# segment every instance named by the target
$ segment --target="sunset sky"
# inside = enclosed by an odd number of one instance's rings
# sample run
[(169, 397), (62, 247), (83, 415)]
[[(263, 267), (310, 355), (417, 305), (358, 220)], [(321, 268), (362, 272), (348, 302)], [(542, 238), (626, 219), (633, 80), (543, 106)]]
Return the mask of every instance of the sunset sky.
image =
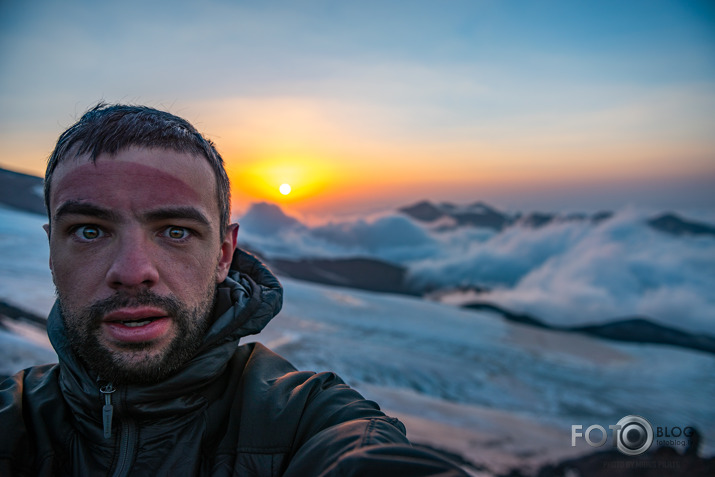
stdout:
[[(688, 1), (313, 1), (93, 2), (71, 1), (0, 1), (0, 166), (40, 175), (57, 136), (96, 101), (139, 103), (165, 109), (186, 118), (215, 143), (227, 163), (238, 213), (254, 201), (271, 201), (304, 216), (369, 212), (426, 199), (461, 202), (485, 201), (512, 210), (594, 210), (627, 205), (679, 209), (713, 209), (715, 198), (715, 3)], [(290, 183), (293, 192), (282, 196), (278, 187)]]

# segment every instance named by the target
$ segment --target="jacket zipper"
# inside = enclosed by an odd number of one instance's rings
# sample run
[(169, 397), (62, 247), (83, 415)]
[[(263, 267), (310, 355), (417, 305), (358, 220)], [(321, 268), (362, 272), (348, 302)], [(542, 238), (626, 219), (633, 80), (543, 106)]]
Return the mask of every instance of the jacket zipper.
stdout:
[(133, 421), (127, 420), (122, 422), (121, 437), (119, 451), (119, 455), (115, 469), (113, 473), (113, 477), (128, 476), (131, 470), (130, 464), (134, 457), (136, 444), (135, 431)]
[[(131, 469), (130, 464), (134, 457), (136, 445), (135, 427), (133, 421), (129, 419), (122, 419), (120, 429), (119, 455), (117, 459), (117, 463), (112, 475), (116, 477), (128, 475)], [(112, 395), (116, 390), (111, 382), (100, 387), (100, 391), (104, 398), (104, 404), (102, 408), (102, 416), (104, 436), (107, 439), (112, 437), (112, 421), (114, 408), (112, 402)]]
[(102, 409), (102, 416), (104, 435), (105, 439), (111, 438), (113, 410), (111, 399), (112, 394), (116, 391), (113, 387), (112, 382), (100, 387), (100, 392), (104, 395), (105, 401), (104, 405)]

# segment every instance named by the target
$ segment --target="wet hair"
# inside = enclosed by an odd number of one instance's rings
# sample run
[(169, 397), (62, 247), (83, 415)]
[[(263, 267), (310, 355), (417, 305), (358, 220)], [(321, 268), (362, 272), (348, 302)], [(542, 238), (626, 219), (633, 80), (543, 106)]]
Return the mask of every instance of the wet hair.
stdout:
[(77, 122), (61, 134), (53, 151), (48, 160), (44, 183), (44, 197), (45, 205), (51, 224), (50, 195), (51, 178), (58, 164), (66, 159), (86, 155), (94, 162), (102, 154), (113, 155), (132, 146), (138, 147), (166, 149), (205, 157), (213, 170), (215, 176), (220, 219), (220, 238), (224, 236), (230, 220), (230, 185), (223, 160), (212, 142), (201, 135), (188, 121), (167, 112), (144, 106), (117, 104), (112, 105), (101, 102), (83, 114)]

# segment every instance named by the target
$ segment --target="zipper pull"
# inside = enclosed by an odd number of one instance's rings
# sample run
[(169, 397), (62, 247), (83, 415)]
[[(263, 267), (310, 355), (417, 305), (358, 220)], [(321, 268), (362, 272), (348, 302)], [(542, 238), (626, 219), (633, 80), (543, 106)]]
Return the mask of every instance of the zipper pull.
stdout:
[(110, 384), (105, 385), (100, 388), (100, 392), (104, 395), (105, 403), (102, 409), (104, 436), (106, 438), (111, 438), (111, 432), (113, 412), (113, 407), (111, 401), (111, 396), (115, 391), (111, 382)]

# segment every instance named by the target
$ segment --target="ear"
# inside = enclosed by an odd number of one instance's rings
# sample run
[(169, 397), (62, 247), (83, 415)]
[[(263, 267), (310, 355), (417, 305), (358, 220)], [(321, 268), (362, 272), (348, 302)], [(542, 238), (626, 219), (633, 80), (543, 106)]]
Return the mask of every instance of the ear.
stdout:
[(239, 225), (235, 223), (228, 226), (221, 245), (219, 260), (216, 271), (216, 282), (221, 283), (227, 277), (237, 243), (237, 236)]

